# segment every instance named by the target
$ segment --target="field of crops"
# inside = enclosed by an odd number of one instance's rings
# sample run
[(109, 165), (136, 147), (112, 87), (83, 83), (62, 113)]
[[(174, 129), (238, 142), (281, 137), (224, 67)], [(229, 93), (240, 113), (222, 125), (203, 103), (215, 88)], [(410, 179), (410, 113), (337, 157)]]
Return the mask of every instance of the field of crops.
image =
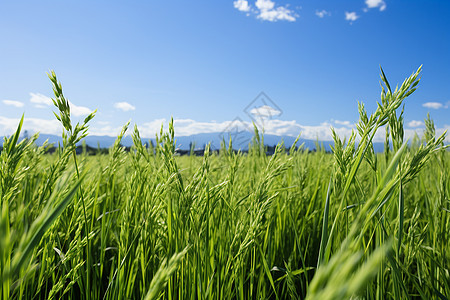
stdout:
[[(137, 127), (132, 130), (134, 148), (126, 153), (119, 143), (129, 125), (126, 125), (108, 155), (75, 155), (75, 146), (86, 133), (92, 114), (82, 123), (72, 126), (68, 103), (54, 74), (50, 74), (55, 94), (56, 116), (64, 128), (64, 143), (55, 154), (45, 154), (45, 146), (36, 147), (31, 139), (19, 141), (22, 122), (14, 135), (5, 140), (0, 158), (1, 183), (0, 250), (1, 299), (350, 299), (406, 299), (410, 298), (447, 299), (450, 295), (450, 153), (443, 148), (444, 135), (436, 138), (432, 121), (428, 117), (424, 136), (407, 144), (403, 137), (403, 116), (399, 109), (418, 84), (420, 69), (393, 91), (382, 72), (383, 89), (378, 109), (370, 116), (359, 103), (360, 120), (354, 134), (345, 143), (334, 133), (335, 145), (332, 154), (323, 151), (309, 152), (300, 146), (287, 149), (280, 145), (272, 156), (266, 156), (262, 138), (257, 131), (248, 153), (232, 152), (232, 144), (227, 142), (219, 153), (209, 153), (208, 146), (203, 157), (175, 156), (174, 126), (159, 134), (154, 148), (144, 148)], [(377, 130), (383, 126), (387, 127), (386, 152), (375, 154), (371, 143)]]

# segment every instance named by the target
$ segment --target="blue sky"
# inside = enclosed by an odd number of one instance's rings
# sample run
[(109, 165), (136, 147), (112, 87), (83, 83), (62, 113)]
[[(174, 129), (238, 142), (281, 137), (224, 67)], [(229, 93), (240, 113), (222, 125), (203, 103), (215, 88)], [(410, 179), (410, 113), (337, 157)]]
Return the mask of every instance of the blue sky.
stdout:
[[(407, 136), (423, 130), (423, 120), (429, 111), (440, 133), (450, 127), (450, 1), (382, 1), (378, 0), (338, 1), (272, 1), (268, 0), (246, 1), (203, 1), (3, 1), (0, 5), (0, 135), (12, 134), (21, 116), (25, 112), (25, 129), (60, 135), (61, 129), (53, 115), (52, 90), (46, 72), (53, 69), (62, 83), (65, 95), (71, 102), (75, 121), (95, 109), (99, 110), (91, 123), (90, 134), (117, 136), (122, 125), (129, 120), (137, 124), (143, 137), (153, 137), (162, 124), (174, 116), (176, 134), (181, 136), (204, 132), (221, 132), (234, 126), (249, 127), (253, 119), (270, 134), (297, 136), (301, 132), (304, 138), (330, 139), (330, 126), (334, 126), (341, 135), (348, 135), (358, 119), (357, 101), (364, 101), (369, 112), (374, 111), (380, 94), (379, 69), (381, 64), (392, 86), (399, 83), (423, 64), (422, 80), (418, 90), (406, 101), (405, 124)], [(263, 92), (264, 99), (257, 98)]]

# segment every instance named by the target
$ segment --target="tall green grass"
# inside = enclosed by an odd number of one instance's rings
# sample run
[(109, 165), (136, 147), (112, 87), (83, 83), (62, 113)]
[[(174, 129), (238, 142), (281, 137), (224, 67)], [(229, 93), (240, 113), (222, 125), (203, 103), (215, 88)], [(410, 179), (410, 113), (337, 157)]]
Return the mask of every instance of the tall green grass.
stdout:
[[(369, 115), (363, 104), (359, 104), (360, 119), (357, 128), (347, 142), (332, 132), (335, 142), (332, 155), (322, 150), (311, 153), (302, 147), (286, 149), (280, 144), (271, 157), (265, 155), (263, 138), (255, 127), (255, 136), (247, 154), (233, 151), (232, 141), (223, 144), (219, 153), (212, 153), (207, 146), (203, 157), (177, 157), (173, 121), (166, 132), (161, 128), (155, 147), (145, 148), (137, 127), (132, 130), (133, 148), (129, 153), (121, 146), (121, 140), (128, 130), (128, 122), (107, 155), (75, 155), (75, 145), (87, 134), (88, 124), (95, 114), (90, 115), (80, 124), (72, 125), (69, 105), (54, 72), (49, 75), (54, 88), (56, 116), (63, 126), (63, 144), (54, 155), (45, 154), (47, 145), (38, 147), (33, 144), (37, 136), (19, 142), (22, 120), (15, 134), (5, 139), (1, 159), (0, 271), (2, 299), (317, 299), (406, 299), (410, 298), (447, 299), (450, 294), (450, 205), (449, 152), (443, 148), (444, 135), (436, 138), (433, 121), (427, 117), (424, 137), (407, 144), (403, 136), (403, 107), (405, 100), (416, 88), (419, 82), (420, 68), (393, 91), (383, 71), (381, 100), (376, 111)], [(380, 128), (386, 128), (386, 151), (379, 155), (373, 151), (373, 138)]]

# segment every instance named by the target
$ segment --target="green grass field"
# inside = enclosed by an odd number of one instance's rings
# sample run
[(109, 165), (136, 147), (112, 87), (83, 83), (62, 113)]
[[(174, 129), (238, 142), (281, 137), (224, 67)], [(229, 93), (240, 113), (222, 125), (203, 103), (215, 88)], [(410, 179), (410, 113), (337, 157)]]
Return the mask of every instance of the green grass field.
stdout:
[[(273, 156), (265, 156), (262, 138), (257, 131), (248, 154), (234, 153), (231, 143), (223, 146), (219, 154), (210, 154), (207, 147), (204, 157), (175, 157), (173, 126), (158, 135), (157, 145), (151, 149), (144, 148), (137, 127), (132, 132), (135, 147), (126, 153), (119, 143), (129, 125), (126, 125), (108, 155), (75, 155), (75, 146), (86, 134), (91, 115), (82, 123), (72, 126), (69, 107), (54, 73), (50, 74), (55, 94), (56, 116), (64, 126), (64, 144), (54, 155), (45, 154), (45, 146), (35, 147), (33, 138), (19, 142), (21, 122), (15, 134), (5, 140), (0, 158), (1, 183), (0, 250), (1, 299), (351, 299), (448, 299), (450, 295), (450, 153), (443, 148), (444, 136), (435, 137), (433, 122), (428, 118), (425, 136), (407, 144), (403, 137), (403, 113), (400, 109), (419, 82), (420, 69), (393, 91), (383, 73), (381, 77), (384, 85), (378, 109), (370, 116), (359, 103), (360, 120), (354, 133), (345, 143), (334, 133), (335, 143), (332, 155), (321, 151), (310, 153), (301, 147), (287, 151), (280, 145)], [(375, 154), (371, 143), (376, 131), (383, 126), (387, 128), (385, 153)]]

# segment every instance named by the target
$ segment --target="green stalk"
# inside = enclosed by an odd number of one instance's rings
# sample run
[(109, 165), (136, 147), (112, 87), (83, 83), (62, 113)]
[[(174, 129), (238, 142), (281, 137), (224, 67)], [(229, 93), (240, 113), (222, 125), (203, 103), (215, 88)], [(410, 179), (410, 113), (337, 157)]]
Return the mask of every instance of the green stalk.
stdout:
[[(88, 221), (86, 211), (85, 202), (82, 188), (80, 183), (79, 193), (80, 193), (83, 210), (84, 219), (85, 223), (86, 239), (87, 239), (86, 248), (86, 285), (85, 293), (86, 299), (90, 300), (90, 295), (91, 291), (90, 287), (91, 275), (91, 271), (90, 269), (92, 264), (91, 260), (90, 247), (89, 232)], [(80, 180), (80, 175), (78, 166), (77, 161), (75, 148), (74, 148), (72, 153), (78, 180)]]

